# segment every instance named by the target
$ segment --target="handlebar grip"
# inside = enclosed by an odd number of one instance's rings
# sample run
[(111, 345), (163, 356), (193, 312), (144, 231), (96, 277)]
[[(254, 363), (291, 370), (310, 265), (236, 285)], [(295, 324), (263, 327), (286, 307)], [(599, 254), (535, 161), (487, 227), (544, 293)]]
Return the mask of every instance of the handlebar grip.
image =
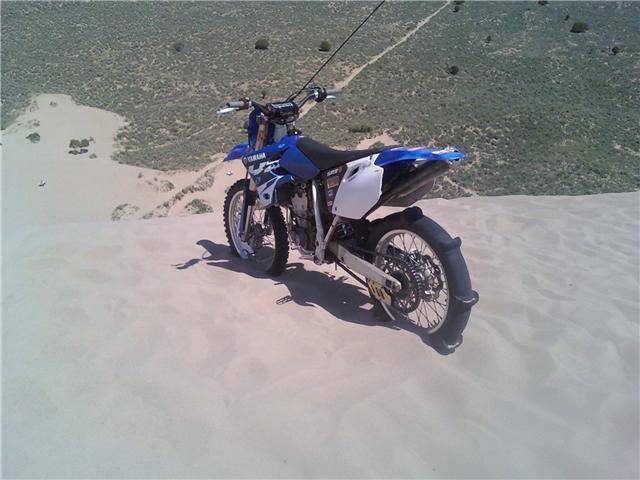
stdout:
[(236, 101), (232, 102), (228, 102), (227, 105), (226, 103), (227, 107), (242, 109), (246, 106), (246, 103), (242, 101)]
[(326, 92), (327, 95), (338, 95), (342, 93), (342, 89), (338, 88), (334, 88), (336, 89), (327, 89)]

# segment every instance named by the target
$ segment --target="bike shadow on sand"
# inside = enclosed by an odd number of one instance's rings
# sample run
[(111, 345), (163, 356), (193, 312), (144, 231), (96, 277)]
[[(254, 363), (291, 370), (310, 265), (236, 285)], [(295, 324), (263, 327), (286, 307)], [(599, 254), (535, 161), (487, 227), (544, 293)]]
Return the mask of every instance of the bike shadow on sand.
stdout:
[(340, 320), (366, 326), (388, 328), (394, 330), (405, 330), (418, 336), (426, 345), (443, 354), (432, 346), (425, 328), (406, 321), (383, 321), (373, 310), (373, 306), (367, 290), (362, 286), (346, 282), (348, 276), (340, 269), (334, 274), (305, 269), (302, 262), (289, 263), (285, 271), (281, 276), (273, 278), (260, 271), (258, 266), (251, 262), (242, 260), (232, 255), (228, 246), (215, 243), (209, 240), (203, 239), (195, 243), (205, 250), (200, 258), (194, 258), (172, 266), (179, 270), (185, 270), (197, 264), (204, 263), (209, 266), (220, 268), (243, 274), (278, 285), (285, 285), (289, 291), (289, 295), (273, 300), (278, 305), (292, 302), (303, 307), (316, 307), (321, 308)]

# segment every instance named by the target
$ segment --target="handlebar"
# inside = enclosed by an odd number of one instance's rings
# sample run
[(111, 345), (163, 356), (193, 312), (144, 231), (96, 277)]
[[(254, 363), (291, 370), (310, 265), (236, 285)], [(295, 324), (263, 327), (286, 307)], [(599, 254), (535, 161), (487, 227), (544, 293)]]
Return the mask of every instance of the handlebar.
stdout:
[(236, 101), (232, 102), (228, 102), (226, 105), (226, 106), (232, 108), (241, 109), (247, 104), (243, 101)]
[[(238, 101), (227, 102), (226, 107), (217, 111), (218, 115), (223, 115), (231, 113), (241, 110), (245, 110), (251, 107), (256, 108), (266, 115), (273, 115), (277, 110), (273, 105), (281, 105), (288, 102), (277, 102), (272, 104), (262, 105), (245, 97)], [(298, 103), (293, 102), (293, 99), (288, 101), (295, 106), (295, 112), (296, 116), (299, 109), (309, 100), (313, 99), (319, 103), (328, 98), (335, 98), (335, 96), (341, 94), (342, 90), (338, 88), (328, 90), (318, 86), (306, 89), (307, 95), (303, 100)]]

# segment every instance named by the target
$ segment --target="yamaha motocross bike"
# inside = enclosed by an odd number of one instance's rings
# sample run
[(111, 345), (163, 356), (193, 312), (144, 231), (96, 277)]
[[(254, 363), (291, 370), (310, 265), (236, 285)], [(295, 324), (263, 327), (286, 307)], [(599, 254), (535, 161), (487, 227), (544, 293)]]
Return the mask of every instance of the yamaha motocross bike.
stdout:
[[(302, 257), (320, 263), (335, 263), (367, 288), (379, 313), (387, 320), (407, 320), (425, 329), (431, 343), (438, 351), (451, 352), (459, 345), (473, 305), (478, 301), (478, 294), (472, 290), (468, 270), (460, 250), (461, 240), (450, 236), (443, 228), (412, 204), (423, 197), (434, 185), (435, 180), (465, 155), (454, 148), (437, 149), (393, 146), (349, 151), (335, 150), (304, 135), (294, 125), (301, 109), (309, 101), (321, 102), (338, 94), (320, 87), (312, 87), (302, 91), (303, 99), (261, 104), (248, 98), (229, 103), (217, 113), (222, 115), (252, 108), (248, 121), (248, 141), (232, 148), (224, 161), (240, 159), (247, 170), (246, 177), (233, 184), (227, 192), (224, 207), (224, 224), (231, 252), (242, 259), (253, 260), (270, 276), (280, 275), (286, 268), (290, 245), (299, 251)], [(380, 219), (368, 220), (368, 216), (383, 205), (408, 208)]]

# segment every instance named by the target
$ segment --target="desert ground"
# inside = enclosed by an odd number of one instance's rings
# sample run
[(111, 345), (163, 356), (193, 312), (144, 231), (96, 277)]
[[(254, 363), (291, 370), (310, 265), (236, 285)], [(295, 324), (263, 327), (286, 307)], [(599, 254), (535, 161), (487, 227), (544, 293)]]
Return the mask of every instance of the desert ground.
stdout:
[[(242, 174), (240, 167), (215, 155), (204, 169), (188, 172), (161, 172), (112, 162), (113, 138), (125, 120), (112, 113), (76, 105), (69, 96), (43, 95), (2, 134), (2, 473), (7, 478), (138, 477), (170, 478), (241, 477), (638, 478), (638, 357), (639, 196), (637, 192), (581, 196), (504, 196), (420, 201), (423, 211), (463, 240), (463, 249), (480, 302), (474, 309), (461, 348), (447, 357), (433, 351), (423, 330), (411, 324), (383, 323), (374, 317), (367, 292), (340, 272), (290, 256), (288, 271), (276, 280), (262, 276), (251, 265), (230, 256), (224, 235), (221, 206), (225, 188)], [(186, 203), (197, 196), (209, 203), (214, 212), (187, 216)], [(93, 138), (86, 154), (68, 154), (70, 138)], [(25, 139), (38, 121), (39, 143)], [(112, 221), (115, 208), (125, 204), (120, 220)]]

